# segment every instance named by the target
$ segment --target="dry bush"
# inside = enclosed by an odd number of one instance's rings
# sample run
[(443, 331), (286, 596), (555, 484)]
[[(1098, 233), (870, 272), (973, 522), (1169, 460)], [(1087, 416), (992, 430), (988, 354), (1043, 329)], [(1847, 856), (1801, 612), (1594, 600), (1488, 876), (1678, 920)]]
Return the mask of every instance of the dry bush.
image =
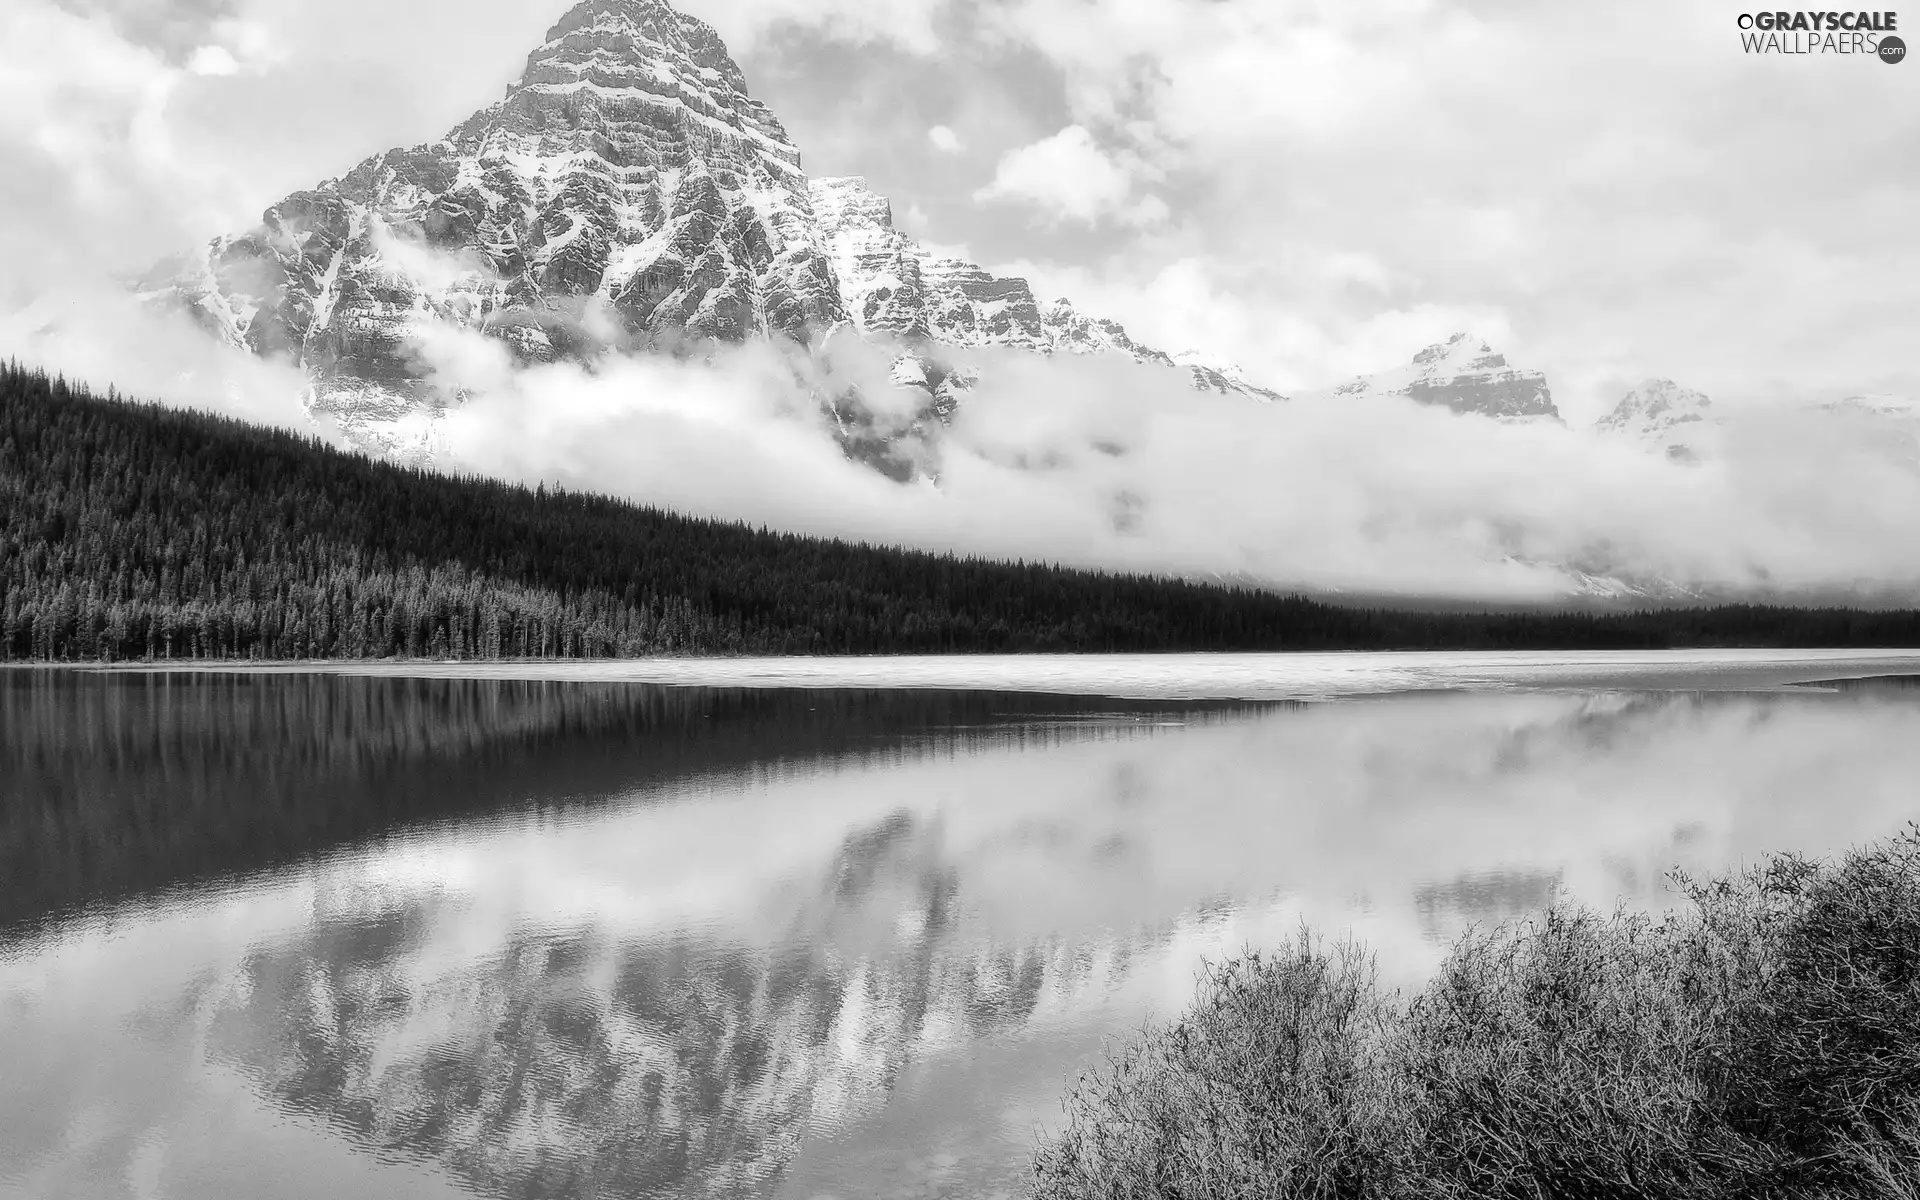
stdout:
[(1037, 1152), (1032, 1195), (1046, 1200), (1171, 1198), (1701, 1200), (1812, 1196), (1841, 1200), (1920, 1200), (1920, 826), (1825, 864), (1786, 854), (1749, 873), (1681, 884), (1690, 904), (1663, 919), (1557, 904), (1534, 920), (1463, 937), (1433, 980), (1412, 998), (1380, 991), (1371, 959), (1350, 945), (1328, 952), (1306, 932), (1276, 955), (1251, 954), (1208, 970), (1196, 1006), (1173, 1024), (1147, 1031), (1071, 1092), (1064, 1131)]
[[(1731, 1088), (1727, 1117), (1732, 1124), (1793, 1154), (1801, 1163), (1791, 1180), (1806, 1188), (1865, 1188), (1858, 1152), (1870, 1146), (1880, 1156), (1915, 1146), (1915, 1105), (1920, 1102), (1920, 827), (1911, 827), (1895, 838), (1848, 853), (1836, 864), (1821, 864), (1783, 855), (1748, 884), (1758, 898), (1743, 905), (1766, 913), (1760, 976), (1730, 1023), (1722, 1050)], [(1920, 1158), (1909, 1158), (1905, 1171), (1909, 1184), (1920, 1174)], [(1717, 898), (1724, 909), (1744, 903)]]
[(1683, 923), (1554, 907), (1535, 922), (1464, 939), (1429, 986), (1411, 1002), (1399, 1027), (1391, 1067), (1408, 1078), (1419, 1101), (1407, 1119), (1416, 1125), (1415, 1194), (1440, 1197), (1585, 1196), (1596, 1200), (1737, 1195), (1774, 1169), (1773, 1156), (1719, 1121), (1714, 1090), (1715, 1006), (1693, 1000), (1702, 990)]
[(1063, 1136), (1040, 1150), (1035, 1165), (1037, 1195), (1065, 1197), (1295, 1197), (1330, 1200), (1377, 1195), (1394, 1174), (1397, 1131), (1392, 1122), (1406, 1102), (1390, 1092), (1395, 1078), (1381, 1067), (1389, 1018), (1370, 957), (1344, 944), (1329, 954), (1305, 932), (1278, 955), (1248, 954), (1207, 971), (1198, 1001), (1184, 1017), (1114, 1054), (1102, 1070), (1085, 1075), (1068, 1100), (1069, 1123)]

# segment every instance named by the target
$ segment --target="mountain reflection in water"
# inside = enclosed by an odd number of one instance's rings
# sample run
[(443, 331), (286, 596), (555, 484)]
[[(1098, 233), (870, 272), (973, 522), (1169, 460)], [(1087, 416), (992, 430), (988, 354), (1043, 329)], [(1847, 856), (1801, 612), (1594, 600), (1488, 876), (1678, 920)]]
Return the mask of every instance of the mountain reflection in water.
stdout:
[(0, 784), (7, 884), (0, 886), (0, 1195), (245, 1195), (270, 1178), (282, 1194), (566, 1196), (1013, 1194), (1035, 1121), (1051, 1121), (1068, 1074), (1097, 1058), (1100, 1040), (1183, 1004), (1200, 960), (1283, 937), (1302, 920), (1374, 945), (1390, 979), (1416, 980), (1465, 925), (1525, 914), (1561, 891), (1598, 903), (1664, 904), (1666, 870), (1714, 868), (1784, 847), (1817, 852), (1885, 833), (1916, 814), (1920, 695), (1890, 687), (1760, 695), (1438, 695), (1289, 707), (1161, 705), (986, 693), (667, 690), (640, 686), (318, 677), (82, 676), (0, 672)]
[[(0, 671), (0, 795), (10, 796), (0, 826), (0, 932), (76, 907), (277, 866), (408, 825), (596, 803), (655, 784), (736, 773), (751, 777), (849, 756), (961, 748), (983, 737), (1043, 736), (1048, 724), (1114, 713), (1114, 703), (1099, 698), (1007, 695), (988, 692), (768, 691), (526, 681), (235, 675), (105, 674)], [(1253, 711), (1253, 705), (1185, 705), (1181, 711)], [(1133, 705), (1130, 720), (1170, 706)]]

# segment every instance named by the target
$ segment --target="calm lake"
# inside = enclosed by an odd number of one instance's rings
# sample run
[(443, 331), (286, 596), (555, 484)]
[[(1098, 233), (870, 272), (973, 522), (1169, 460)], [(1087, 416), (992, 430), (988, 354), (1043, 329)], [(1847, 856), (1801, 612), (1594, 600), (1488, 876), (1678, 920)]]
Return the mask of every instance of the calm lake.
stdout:
[(1558, 892), (1603, 906), (1668, 904), (1667, 872), (1715, 870), (1785, 848), (1820, 853), (1892, 832), (1920, 815), (1920, 693), (1912, 676), (1798, 687), (1841, 670), (1822, 660), (1745, 675), (1710, 657), (1646, 672), (1531, 656), (1533, 674), (1410, 676), (1381, 667), (1365, 686), (1166, 687), (1095, 682), (1044, 691), (980, 690), (993, 677), (912, 676), (906, 688), (713, 674), (726, 688), (497, 670), (370, 674), (0, 671), (0, 1197), (841, 1197), (1017, 1196), (1036, 1131), (1056, 1121), (1065, 1087), (1114, 1038), (1185, 1005), (1202, 962), (1313, 928), (1369, 943), (1389, 980), (1417, 984), (1463, 927), (1531, 913)]

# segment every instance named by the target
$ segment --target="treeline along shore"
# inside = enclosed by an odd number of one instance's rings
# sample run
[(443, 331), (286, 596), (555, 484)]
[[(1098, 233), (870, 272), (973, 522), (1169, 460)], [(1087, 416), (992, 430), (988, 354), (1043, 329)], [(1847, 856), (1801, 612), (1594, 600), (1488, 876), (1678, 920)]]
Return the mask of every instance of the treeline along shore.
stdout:
[(1920, 646), (1920, 612), (1737, 606), (1631, 612), (1411, 612), (1340, 606), (1262, 590), (886, 548), (698, 519), (601, 496), (442, 474), (373, 460), (294, 433), (120, 399), (11, 362), (0, 367), (0, 659), (55, 662), (188, 659), (545, 658), (730, 655), (1439, 649), (1597, 649)]

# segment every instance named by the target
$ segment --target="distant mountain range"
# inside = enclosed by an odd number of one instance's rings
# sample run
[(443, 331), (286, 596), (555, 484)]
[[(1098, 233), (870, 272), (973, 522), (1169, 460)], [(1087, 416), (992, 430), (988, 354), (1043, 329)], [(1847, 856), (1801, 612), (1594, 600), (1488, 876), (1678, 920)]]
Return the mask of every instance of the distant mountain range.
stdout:
[[(591, 363), (611, 353), (704, 357), (723, 345), (773, 343), (804, 359), (849, 336), (881, 347), (891, 370), (863, 386), (905, 390), (910, 417), (848, 383), (809, 383), (848, 455), (900, 481), (937, 470), (907, 436), (944, 425), (980, 381), (976, 348), (1005, 348), (1043, 355), (1115, 355), (1202, 389), (1265, 404), (1289, 400), (1228, 362), (1195, 349), (1173, 353), (1137, 342), (1118, 322), (1082, 312), (1064, 297), (1041, 302), (1027, 281), (928, 250), (896, 226), (890, 203), (859, 177), (809, 178), (783, 125), (758, 99), (713, 29), (657, 0), (582, 0), (551, 29), (507, 94), (431, 144), (385, 152), (268, 208), (257, 227), (158, 266), (138, 286), (152, 304), (183, 307), (232, 347), (294, 361), (308, 379), (307, 407), (364, 450), (416, 463), (430, 459), (436, 421), (467, 394), (437, 376), (423, 348), (448, 331), (489, 338), (520, 364)], [(1481, 338), (1463, 332), (1418, 352), (1410, 363), (1294, 399), (1355, 403), (1398, 398), (1504, 423), (1565, 423), (1544, 373), (1515, 365)], [(1688, 464), (1711, 460), (1721, 445), (1724, 416), (1704, 395), (1662, 379), (1636, 386), (1589, 433)], [(1904, 399), (1876, 395), (1826, 405), (1832, 415), (1872, 423), (1920, 470), (1920, 408)], [(1575, 591), (1603, 597), (1706, 598), (1676, 581), (1636, 578), (1601, 561), (1561, 565)]]
[[(555, 25), (505, 96), (431, 145), (388, 151), (267, 209), (258, 227), (162, 265), (141, 284), (151, 299), (182, 304), (234, 347), (294, 359), (311, 380), (310, 406), (370, 450), (404, 450), (412, 415), (459, 401), (433, 383), (418, 348), (435, 327), (474, 330), (501, 343), (523, 364), (590, 358), (611, 351), (698, 352), (700, 345), (768, 338), (812, 348), (842, 329), (883, 342), (898, 353), (892, 382), (925, 390), (928, 418), (944, 417), (971, 378), (942, 359), (944, 348), (1003, 346), (1053, 353), (1118, 352), (1159, 367), (1185, 369), (1196, 387), (1277, 400), (1231, 365), (1139, 346), (1116, 322), (1082, 314), (1064, 299), (1039, 304), (1027, 282), (928, 252), (894, 227), (889, 203), (857, 178), (809, 180), (783, 127), (755, 98), (713, 29), (657, 0), (584, 0)], [(861, 405), (857, 392), (821, 397), (830, 409)]]
[[(259, 226), (159, 266), (141, 285), (151, 300), (182, 305), (234, 347), (293, 359), (310, 379), (309, 406), (367, 449), (403, 455), (418, 450), (426, 416), (462, 399), (433, 381), (419, 346), (436, 328), (471, 330), (498, 341), (522, 364), (591, 359), (606, 352), (699, 353), (702, 346), (770, 338), (811, 349), (841, 330), (881, 343), (896, 355), (890, 383), (925, 393), (921, 421), (945, 420), (976, 379), (948, 350), (1005, 346), (1044, 354), (1120, 354), (1148, 367), (1182, 371), (1194, 387), (1270, 403), (1286, 398), (1205, 351), (1168, 352), (1136, 342), (1118, 322), (1081, 312), (1066, 298), (1040, 302), (1027, 281), (933, 253), (896, 227), (889, 202), (858, 177), (809, 179), (780, 120), (755, 97), (715, 31), (660, 0), (582, 0), (551, 29), (505, 96), (430, 145), (390, 150), (267, 209)], [(1544, 374), (1512, 365), (1483, 340), (1462, 332), (1420, 351), (1408, 365), (1355, 379), (1318, 394), (1350, 398), (1394, 396), (1505, 421), (1561, 421)], [(1668, 382), (1648, 381), (1595, 428), (1683, 459), (1697, 457), (1696, 435), (1716, 422), (1706, 398)], [(849, 452), (899, 476), (917, 469), (876, 444), (857, 388), (818, 397), (837, 417)], [(1912, 420), (1913, 405), (1891, 398), (1861, 398), (1840, 407), (1900, 423)]]
[[(1612, 411), (1593, 426), (1596, 432), (1630, 440), (1679, 462), (1694, 464), (1712, 460), (1724, 452), (1729, 418), (1725, 409), (1715, 406), (1705, 394), (1667, 380), (1649, 379), (1631, 390)], [(1920, 402), (1888, 394), (1856, 395), (1807, 407), (1807, 415), (1819, 415), (1841, 428), (1851, 426), (1866, 441), (1897, 462), (1920, 470)]]

